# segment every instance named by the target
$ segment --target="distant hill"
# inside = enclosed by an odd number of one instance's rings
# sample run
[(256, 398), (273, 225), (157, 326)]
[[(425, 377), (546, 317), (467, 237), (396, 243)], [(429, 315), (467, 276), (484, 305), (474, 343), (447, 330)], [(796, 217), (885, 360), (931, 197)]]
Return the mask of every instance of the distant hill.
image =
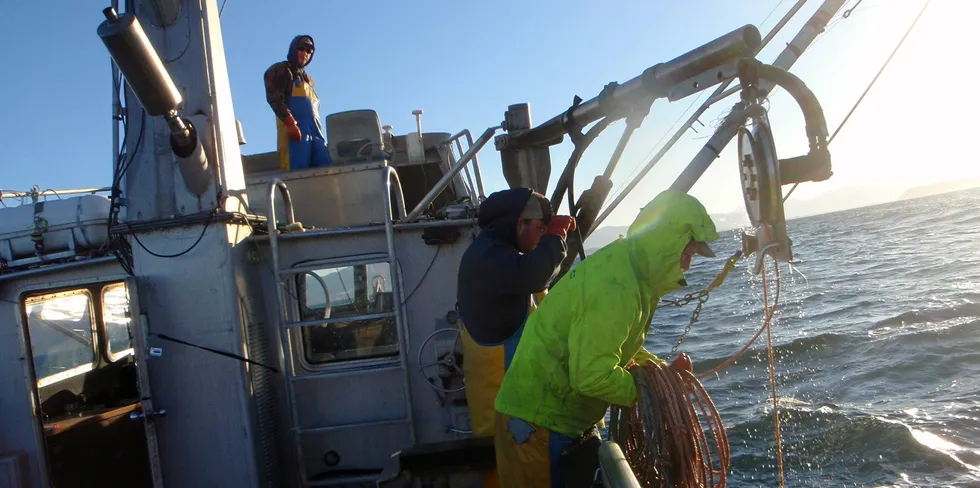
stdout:
[(919, 186), (911, 188), (905, 191), (900, 195), (899, 200), (911, 199), (963, 190), (971, 188), (980, 187), (980, 179), (969, 179), (965, 180), (949, 181)]
[[(792, 197), (786, 202), (785, 211), (787, 220), (898, 201), (907, 199), (963, 190), (980, 186), (980, 179), (968, 179), (943, 182), (920, 186), (909, 189), (894, 185), (864, 185), (844, 187), (807, 199)], [(613, 241), (620, 235), (626, 235), (628, 226), (604, 226), (594, 232), (587, 241), (587, 250), (595, 250)], [(744, 227), (750, 223), (744, 209), (739, 209), (731, 212), (711, 215), (719, 232)]]

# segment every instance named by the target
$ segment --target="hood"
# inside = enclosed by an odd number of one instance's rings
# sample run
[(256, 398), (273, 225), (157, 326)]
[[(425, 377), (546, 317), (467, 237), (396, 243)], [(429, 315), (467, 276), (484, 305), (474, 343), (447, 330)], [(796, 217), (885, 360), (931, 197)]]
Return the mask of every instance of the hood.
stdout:
[(301, 69), (307, 65), (312, 61), (313, 55), (315, 55), (315, 45), (312, 37), (308, 35), (299, 35), (294, 37), (290, 43), (288, 52), (287, 56), (287, 60), (291, 63), (295, 65), (297, 63), (296, 50), (298, 45), (300, 41), (304, 39), (308, 40), (310, 44), (314, 45), (314, 51), (305, 65), (300, 67)]
[(639, 281), (647, 285), (656, 297), (660, 297), (684, 285), (684, 274), (680, 267), (681, 254), (690, 240), (706, 242), (714, 241), (719, 237), (714, 224), (704, 207), (696, 198), (676, 190), (668, 190), (661, 193), (644, 207), (629, 228), (626, 239), (632, 262)]
[(514, 188), (493, 193), (479, 206), (478, 222), (483, 232), (495, 239), (516, 247), (517, 243), (516, 226), (518, 220), (532, 193), (530, 188)]

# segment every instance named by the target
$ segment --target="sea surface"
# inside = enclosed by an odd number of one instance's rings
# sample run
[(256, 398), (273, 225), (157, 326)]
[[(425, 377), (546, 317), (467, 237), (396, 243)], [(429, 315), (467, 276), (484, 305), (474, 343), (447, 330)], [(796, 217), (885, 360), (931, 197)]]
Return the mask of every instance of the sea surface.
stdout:
[[(793, 220), (788, 223), (796, 263), (780, 263), (779, 304), (772, 324), (786, 486), (980, 486), (980, 190), (976, 189)], [(725, 422), (732, 452), (729, 487), (779, 486), (765, 333), (741, 359), (717, 375), (702, 380)], [(713, 292), (680, 350), (692, 356), (696, 372), (709, 370), (735, 353), (762, 326), (764, 314), (762, 279), (750, 272), (750, 262), (743, 259), (721, 287)], [(689, 321), (694, 304), (681, 308), (661, 308), (655, 316), (646, 347), (664, 357)], [(726, 232), (713, 246), (719, 258), (699, 260), (688, 274), (689, 288), (668, 298), (706, 286), (740, 244), (738, 232)], [(770, 302), (774, 299), (777, 277), (770, 261), (767, 282)]]

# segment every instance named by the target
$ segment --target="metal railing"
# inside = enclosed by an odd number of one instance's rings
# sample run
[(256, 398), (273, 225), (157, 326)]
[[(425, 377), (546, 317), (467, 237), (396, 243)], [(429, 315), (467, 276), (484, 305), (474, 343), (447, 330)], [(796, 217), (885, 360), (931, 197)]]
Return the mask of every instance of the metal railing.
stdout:
[[(476, 140), (456, 163), (452, 167), (436, 184), (402, 221), (407, 222), (412, 222), (418, 219), (429, 205), (444, 191), (456, 176), (476, 155), (491, 139), (500, 126), (495, 126), (489, 128)], [(479, 173), (477, 178), (480, 178)]]
[[(474, 153), (473, 160), (473, 172), (475, 175), (475, 186), (474, 179), (470, 173), (469, 166), (464, 167), (465, 174), (471, 188), (475, 191), (475, 196), (481, 201), (486, 198), (480, 165), (477, 157)], [(465, 129), (454, 135), (447, 141), (443, 144), (454, 145), (461, 161), (465, 152), (462, 145), (462, 139), (465, 137), (467, 141), (467, 148), (474, 146), (474, 140), (471, 133), (468, 129)], [(478, 200), (474, 199), (475, 203)]]

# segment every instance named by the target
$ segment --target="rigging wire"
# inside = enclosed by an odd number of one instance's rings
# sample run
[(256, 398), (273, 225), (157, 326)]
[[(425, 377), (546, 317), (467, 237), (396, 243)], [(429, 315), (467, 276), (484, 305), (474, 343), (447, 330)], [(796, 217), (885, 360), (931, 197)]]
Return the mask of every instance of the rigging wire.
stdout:
[(432, 268), (438, 257), (441, 250), (441, 245), (438, 245), (432, 259), (426, 269), (419, 281), (415, 287), (402, 302), (403, 307), (409, 300), (420, 288)]
[(168, 259), (182, 256), (193, 250), (202, 240), (211, 222), (215, 220), (215, 216), (213, 215), (206, 220), (201, 232), (193, 244), (183, 251), (173, 254), (159, 254), (148, 249), (139, 239), (138, 235), (130, 229), (130, 234), (141, 248), (150, 255), (160, 258)]
[[(933, 0), (927, 0), (905, 33), (869, 84), (828, 140), (827, 146), (833, 141), (864, 99), (884, 71), (910, 34)], [(800, 184), (796, 183), (784, 197), (783, 199), (784, 203)], [(851, 9), (844, 13), (847, 14), (853, 10), (860, 4), (862, 0), (858, 0), (858, 3)], [(846, 14), (844, 18), (849, 17)]]

